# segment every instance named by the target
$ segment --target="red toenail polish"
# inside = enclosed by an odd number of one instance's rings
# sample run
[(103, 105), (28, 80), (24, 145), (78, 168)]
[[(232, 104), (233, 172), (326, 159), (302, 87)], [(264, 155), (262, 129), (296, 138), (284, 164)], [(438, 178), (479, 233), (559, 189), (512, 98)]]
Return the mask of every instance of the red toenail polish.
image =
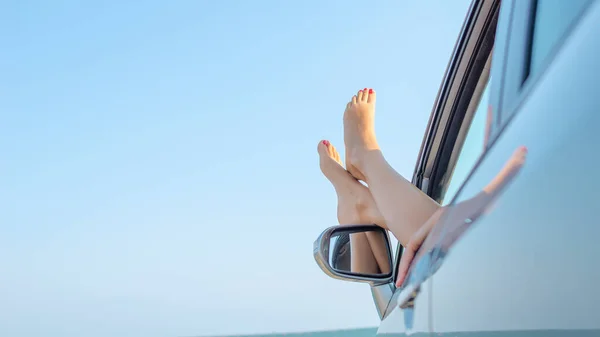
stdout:
[(367, 91), (367, 88), (362, 89), (365, 91)]
[(327, 140), (323, 140), (323, 144), (326, 146), (329, 146), (329, 142)]
[(369, 94), (373, 93), (373, 89), (369, 89)]

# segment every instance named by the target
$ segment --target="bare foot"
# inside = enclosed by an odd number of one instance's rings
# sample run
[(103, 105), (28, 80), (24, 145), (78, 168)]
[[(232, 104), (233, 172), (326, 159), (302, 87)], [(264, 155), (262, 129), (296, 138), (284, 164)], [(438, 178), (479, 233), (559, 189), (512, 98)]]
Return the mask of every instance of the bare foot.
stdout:
[(337, 193), (338, 199), (337, 216), (340, 224), (374, 224), (387, 229), (385, 221), (377, 208), (374, 200), (368, 188), (360, 183), (349, 173), (343, 168), (339, 154), (333, 145), (325, 140), (318, 144), (318, 153), (320, 157), (320, 166), (321, 170), (325, 176), (332, 184)]
[(365, 181), (365, 177), (361, 170), (362, 162), (365, 153), (371, 150), (380, 150), (375, 135), (374, 124), (374, 120), (376, 96), (374, 90), (365, 88), (357, 93), (347, 105), (344, 114), (344, 139), (346, 150), (346, 168), (355, 178)]

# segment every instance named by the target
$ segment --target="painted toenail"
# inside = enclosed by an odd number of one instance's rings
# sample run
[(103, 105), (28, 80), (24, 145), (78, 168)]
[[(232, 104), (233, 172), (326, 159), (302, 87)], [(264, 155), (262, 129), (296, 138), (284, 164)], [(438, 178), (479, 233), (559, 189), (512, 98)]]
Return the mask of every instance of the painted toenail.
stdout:
[(373, 93), (373, 89), (369, 89), (369, 94)]
[(363, 91), (367, 91), (367, 88), (364, 88)]
[(326, 146), (329, 146), (329, 141), (325, 140), (323, 140), (323, 144)]

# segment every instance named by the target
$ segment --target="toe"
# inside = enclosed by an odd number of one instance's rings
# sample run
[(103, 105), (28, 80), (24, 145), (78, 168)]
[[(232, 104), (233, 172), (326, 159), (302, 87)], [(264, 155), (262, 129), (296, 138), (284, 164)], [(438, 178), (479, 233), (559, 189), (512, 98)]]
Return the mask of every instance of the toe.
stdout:
[(363, 89), (363, 93), (361, 101), (363, 102), (367, 102), (368, 100), (368, 90), (369, 89), (365, 88)]
[(332, 158), (334, 158), (335, 149), (333, 145), (331, 144), (330, 143), (327, 147), (328, 155)]
[(332, 157), (337, 160), (338, 157), (339, 159), (339, 154), (336, 148), (334, 147), (336, 146), (331, 145), (331, 149)]
[(369, 89), (368, 92), (368, 98), (367, 102), (370, 103), (374, 103), (376, 99), (376, 95), (374, 90), (373, 89)]
[(329, 146), (329, 151), (330, 155), (334, 160), (338, 161), (339, 155), (337, 149), (332, 145)]
[(322, 159), (327, 157), (334, 160), (336, 162), (341, 166), (342, 164), (339, 154), (336, 148), (330, 142), (326, 140), (321, 140), (323, 141), (320, 141), (317, 148), (319, 155)]
[(350, 102), (353, 104), (357, 104), (358, 100), (357, 96), (356, 95), (352, 97), (352, 101)]
[(328, 147), (329, 143), (327, 140), (323, 140), (318, 143), (317, 151), (318, 150), (319, 155), (323, 156), (324, 155), (328, 156), (329, 154), (329, 152)]
[(362, 102), (363, 100), (363, 90), (359, 90), (356, 96), (357, 96), (357, 100), (358, 102)]

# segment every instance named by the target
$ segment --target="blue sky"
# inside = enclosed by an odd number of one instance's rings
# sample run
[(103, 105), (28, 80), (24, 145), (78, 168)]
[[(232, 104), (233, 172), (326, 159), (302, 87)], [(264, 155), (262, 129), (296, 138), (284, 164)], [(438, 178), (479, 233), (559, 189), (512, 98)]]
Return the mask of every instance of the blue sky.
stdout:
[(429, 113), (470, 1), (380, 1), (369, 4), (363, 1), (144, 1), (8, 1), (0, 5), (0, 112), (0, 270), (0, 334), (18, 336), (171, 336), (330, 329), (378, 325), (368, 286), (329, 279), (318, 269), (311, 255), (313, 239), (326, 227), (336, 224), (336, 196), (319, 170), (316, 143), (324, 138), (343, 149), (341, 114), (348, 99), (360, 88), (371, 87), (378, 91), (377, 130), (380, 143), (391, 164), (403, 175), (411, 176)]

